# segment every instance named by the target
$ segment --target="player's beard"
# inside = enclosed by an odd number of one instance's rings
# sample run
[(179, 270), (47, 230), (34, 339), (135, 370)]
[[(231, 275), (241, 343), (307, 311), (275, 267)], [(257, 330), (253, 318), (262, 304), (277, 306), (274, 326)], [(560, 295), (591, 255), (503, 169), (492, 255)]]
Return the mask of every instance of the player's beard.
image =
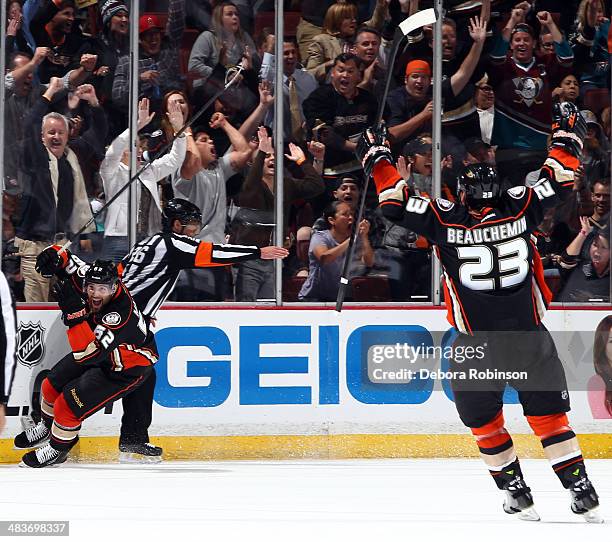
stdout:
[(100, 311), (103, 307), (105, 303), (104, 304), (104, 299), (90, 299), (89, 301), (89, 305), (92, 313), (96, 313)]

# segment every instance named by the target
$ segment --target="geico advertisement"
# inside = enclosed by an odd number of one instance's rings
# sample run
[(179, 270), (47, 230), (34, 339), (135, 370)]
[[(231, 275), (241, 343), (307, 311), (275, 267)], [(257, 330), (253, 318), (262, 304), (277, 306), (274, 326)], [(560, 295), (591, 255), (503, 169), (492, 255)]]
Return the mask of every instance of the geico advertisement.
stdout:
[[(193, 308), (186, 310), (161, 310), (155, 328), (158, 353), (153, 432), (160, 434), (354, 433), (367, 432), (427, 433), (464, 431), (454, 408), (451, 381), (462, 376), (485, 382), (494, 377), (520, 383), (530, 375), (521, 369), (527, 360), (519, 360), (510, 368), (481, 362), (492, 357), (487, 344), (453, 346), (456, 334), (447, 323), (445, 311), (436, 309), (384, 310), (345, 309), (341, 314), (324, 308), (252, 310)], [(612, 426), (605, 404), (603, 384), (595, 374), (593, 358), (597, 356), (596, 331), (606, 319), (606, 311), (573, 311), (551, 310), (546, 319), (567, 375), (567, 387), (572, 399), (572, 422), (581, 432), (599, 432)], [(18, 314), (17, 370), (9, 407), (9, 419), (24, 415), (46, 372), (69, 351), (64, 327), (56, 310), (20, 310)], [(85, 423), (88, 429), (106, 427), (116, 431), (121, 411), (120, 402), (99, 413)], [(505, 414), (510, 424), (523, 429), (522, 412), (517, 391), (508, 385), (504, 393), (504, 402), (511, 405)], [(453, 371), (450, 362), (452, 356), (465, 372)], [(516, 344), (529, 340), (524, 333), (515, 335)]]

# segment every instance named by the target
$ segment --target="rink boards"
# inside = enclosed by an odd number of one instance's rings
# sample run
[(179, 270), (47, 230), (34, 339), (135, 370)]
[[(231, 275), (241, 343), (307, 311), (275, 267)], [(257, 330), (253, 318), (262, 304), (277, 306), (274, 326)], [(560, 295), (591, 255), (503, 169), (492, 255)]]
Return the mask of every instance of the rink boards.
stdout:
[[(349, 307), (340, 314), (327, 307), (292, 307), (276, 308), (179, 306), (160, 310), (155, 330), (160, 357), (156, 367), (157, 378), (151, 439), (164, 446), (166, 458), (193, 459), (337, 457), (427, 457), (475, 455), (475, 445), (456, 415), (448, 378), (446, 353), (454, 337), (443, 310), (430, 307)], [(593, 457), (612, 457), (612, 421), (603, 408), (601, 388), (593, 369), (593, 340), (595, 327), (610, 312), (590, 309), (550, 310), (545, 321), (554, 338), (566, 370), (572, 402), (571, 424), (580, 437), (585, 453)], [(21, 429), (20, 417), (27, 413), (32, 392), (49, 368), (68, 351), (65, 329), (52, 307), (30, 307), (18, 310), (18, 362), (5, 430), (0, 441), (1, 459), (12, 462), (18, 456), (10, 448), (8, 439)], [(84, 421), (80, 449), (82, 456), (100, 459), (115, 457), (122, 406), (118, 403)], [(506, 423), (523, 455), (540, 457), (539, 444), (529, 432), (514, 390), (506, 390)]]

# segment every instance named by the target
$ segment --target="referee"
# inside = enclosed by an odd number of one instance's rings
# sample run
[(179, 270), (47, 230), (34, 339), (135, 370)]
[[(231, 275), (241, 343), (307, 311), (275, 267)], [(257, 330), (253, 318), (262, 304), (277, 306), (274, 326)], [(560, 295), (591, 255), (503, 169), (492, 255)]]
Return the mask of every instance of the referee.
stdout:
[(16, 325), (16, 315), (14, 302), (5, 275), (0, 270), (0, 302), (2, 317), (0, 320), (0, 434), (5, 426), (5, 407), (8, 402), (15, 369), (15, 347)]

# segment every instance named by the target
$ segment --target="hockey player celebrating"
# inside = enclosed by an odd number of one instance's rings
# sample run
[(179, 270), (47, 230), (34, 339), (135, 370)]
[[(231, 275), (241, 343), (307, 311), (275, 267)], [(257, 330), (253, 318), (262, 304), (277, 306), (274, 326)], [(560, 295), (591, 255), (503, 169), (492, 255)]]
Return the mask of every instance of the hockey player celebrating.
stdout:
[[(451, 380), (456, 408), (463, 423), (472, 430), (481, 454), (498, 488), (505, 492), (504, 511), (527, 520), (538, 520), (530, 489), (524, 480), (511, 438), (504, 426), (502, 396), (507, 382), (517, 389), (524, 413), (533, 431), (540, 439), (546, 455), (562, 484), (572, 494), (571, 510), (591, 522), (602, 522), (598, 512), (598, 497), (587, 475), (578, 442), (566, 415), (570, 408), (565, 375), (551, 336), (541, 321), (551, 296), (543, 280), (542, 266), (530, 235), (542, 221), (544, 210), (570, 191), (581, 152), (586, 126), (575, 106), (569, 102), (554, 105), (551, 150), (541, 170), (539, 182), (531, 189), (521, 185), (502, 192), (495, 170), (484, 163), (467, 166), (458, 180), (458, 205), (443, 199), (432, 200), (413, 196), (394, 166), (384, 129), (368, 129), (362, 135), (356, 151), (366, 174), (374, 177), (382, 212), (389, 219), (427, 238), (434, 244), (442, 264), (444, 289), (449, 321), (459, 333), (453, 348), (473, 347), (472, 352), (483, 352), (481, 359), (451, 361), (451, 371), (458, 376)], [(526, 383), (517, 377), (524, 370), (528, 377)]]
[[(148, 335), (146, 322), (119, 277), (116, 266), (110, 261), (96, 260), (87, 270), (83, 278), (77, 274), (60, 273), (55, 289), (72, 352), (59, 361), (41, 385), (41, 422), (16, 436), (14, 442), (16, 448), (42, 447), (24, 454), (21, 466), (37, 468), (63, 463), (72, 447), (77, 443), (82, 421), (112, 402), (130, 393), (140, 385), (153, 370), (152, 365), (158, 360), (155, 344)], [(69, 253), (61, 253), (63, 263), (68, 263)]]
[[(153, 322), (156, 312), (172, 291), (182, 269), (188, 269), (231, 264), (257, 258), (266, 259), (277, 259), (286, 257), (289, 253), (285, 248), (273, 246), (263, 247), (209, 243), (194, 238), (200, 232), (202, 215), (198, 207), (187, 200), (176, 198), (169, 201), (163, 211), (163, 231), (137, 243), (120, 265), (123, 283), (133, 297), (148, 326)], [(123, 401), (124, 412), (119, 443), (120, 461), (131, 462), (156, 462), (161, 460), (162, 449), (149, 443), (148, 429), (151, 423), (153, 398), (156, 379), (154, 370), (146, 376), (142, 385)], [(88, 265), (69, 252), (67, 257), (59, 253), (60, 246), (51, 246), (42, 252), (37, 261), (37, 271), (47, 277), (68, 274), (72, 276), (84, 273)], [(39, 425), (28, 430), (34, 432)]]

